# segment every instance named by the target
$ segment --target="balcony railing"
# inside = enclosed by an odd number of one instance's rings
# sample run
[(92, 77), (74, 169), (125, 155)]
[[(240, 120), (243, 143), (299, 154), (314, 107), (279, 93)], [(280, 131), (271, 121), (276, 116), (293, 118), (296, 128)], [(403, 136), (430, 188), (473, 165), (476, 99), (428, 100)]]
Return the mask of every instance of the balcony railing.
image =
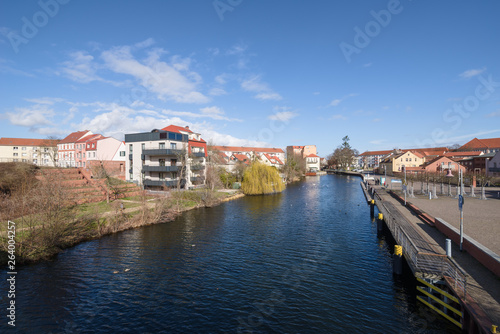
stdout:
[(489, 170), (487, 171), (492, 172), (500, 172), (500, 168), (496, 167), (498, 168), (493, 168), (491, 167), (487, 169)]
[(190, 169), (193, 171), (197, 170), (201, 170), (205, 168), (205, 166), (203, 165), (198, 164), (196, 165), (192, 165)]
[(143, 154), (152, 156), (163, 155), (178, 155), (182, 154), (182, 150), (170, 149), (144, 149), (142, 152)]
[(192, 154), (196, 157), (205, 157), (205, 153), (203, 152), (196, 152)]
[(146, 166), (142, 166), (142, 171), (145, 172), (175, 172), (179, 171), (179, 166), (148, 166), (144, 165)]
[[(177, 185), (178, 180), (168, 180), (170, 181), (165, 180), (161, 181), (159, 180), (155, 180), (145, 179), (143, 183), (145, 187), (146, 186), (157, 186), (176, 187)], [(185, 181), (183, 178), (181, 181), (181, 186), (184, 186), (185, 182)]]
[(204, 177), (192, 177), (190, 178), (191, 182), (202, 182), (204, 181)]

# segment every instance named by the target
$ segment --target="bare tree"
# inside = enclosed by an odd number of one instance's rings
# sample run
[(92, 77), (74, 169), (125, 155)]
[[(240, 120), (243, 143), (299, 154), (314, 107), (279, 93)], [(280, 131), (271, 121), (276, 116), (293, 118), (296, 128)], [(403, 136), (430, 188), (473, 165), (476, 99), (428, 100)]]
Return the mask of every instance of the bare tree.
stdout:
[(329, 163), (330, 164), (345, 170), (349, 168), (353, 163), (355, 157), (359, 154), (358, 150), (352, 148), (349, 143), (350, 140), (348, 136), (342, 137), (342, 144), (336, 148), (334, 152), (328, 157)]

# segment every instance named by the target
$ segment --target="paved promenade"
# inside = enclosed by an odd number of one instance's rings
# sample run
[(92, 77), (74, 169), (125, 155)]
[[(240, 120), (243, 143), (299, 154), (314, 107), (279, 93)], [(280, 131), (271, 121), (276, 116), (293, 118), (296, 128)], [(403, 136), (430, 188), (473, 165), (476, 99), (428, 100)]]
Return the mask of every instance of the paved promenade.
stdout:
[[(466, 192), (463, 209), (463, 217), (464, 234), (469, 236), (495, 253), (500, 255), (500, 199), (498, 195), (500, 188), (488, 187), (486, 193), (487, 200), (480, 200), (480, 188), (476, 188), (475, 192), (476, 197), (469, 197), (470, 187), (465, 187)], [(458, 199), (440, 194), (440, 188), (439, 184), (436, 186), (438, 199), (429, 200), (428, 194), (420, 194), (420, 182), (414, 182), (414, 189), (415, 198), (407, 198), (407, 200), (428, 214), (434, 217), (441, 218), (451, 225), (459, 229), (460, 227), (460, 212), (458, 206)], [(402, 191), (396, 191), (402, 188), (400, 184), (393, 184), (393, 190), (403, 197)], [(453, 187), (452, 193), (456, 196), (456, 189)], [(387, 189), (391, 189), (390, 185), (388, 185)], [(444, 190), (447, 192), (447, 185)]]
[[(497, 196), (500, 188), (487, 188), (487, 200), (481, 200), (477, 197), (471, 197), (465, 196), (464, 209), (464, 233), (494, 252), (500, 255), (500, 200)], [(468, 274), (468, 291), (495, 324), (500, 325), (500, 278), (496, 276), (466, 252), (460, 252), (458, 245), (453, 244), (452, 251), (453, 257)], [(408, 201), (431, 216), (441, 218), (458, 229), (460, 224), (460, 213), (458, 207), (458, 199), (449, 197), (445, 195), (440, 195), (440, 187), (436, 186), (438, 199), (429, 200), (428, 195), (420, 195), (420, 184), (416, 182), (414, 186), (415, 198), (407, 198)], [(401, 204), (395, 198), (389, 200), (399, 207), (401, 211), (417, 228), (428, 236), (432, 246), (444, 254), (445, 237), (440, 231), (417, 218), (415, 214)], [(400, 194), (401, 185), (393, 184), (392, 190)], [(391, 188), (389, 183), (387, 189)]]

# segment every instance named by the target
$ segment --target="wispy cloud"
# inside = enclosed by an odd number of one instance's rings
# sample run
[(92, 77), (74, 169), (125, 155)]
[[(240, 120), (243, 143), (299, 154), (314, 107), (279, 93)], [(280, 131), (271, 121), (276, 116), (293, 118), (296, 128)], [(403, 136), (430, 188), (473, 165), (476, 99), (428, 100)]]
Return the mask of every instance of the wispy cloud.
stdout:
[(493, 112), (492, 112), (486, 115), (485, 117), (489, 118), (492, 117), (500, 117), (500, 110), (497, 111)]
[(269, 87), (267, 83), (261, 81), (261, 75), (255, 75), (244, 81), (241, 84), (241, 86), (245, 91), (257, 93), (254, 97), (260, 100), (282, 100), (282, 96), (275, 92)]
[(350, 97), (354, 97), (360, 94), (355, 93), (352, 93), (340, 98), (335, 99), (330, 102), (329, 106), (333, 106), (335, 107), (339, 105), (341, 103), (347, 99), (352, 98)]
[(126, 46), (112, 48), (103, 52), (101, 56), (109, 70), (119, 73), (131, 76), (137, 80), (139, 84), (145, 87), (157, 95), (159, 99), (166, 100), (171, 100), (181, 103), (205, 103), (211, 100), (199, 91), (198, 87), (201, 82), (201, 75), (189, 70), (190, 58), (172, 57), (170, 63), (160, 60), (161, 56), (166, 52), (162, 49), (155, 49), (149, 52), (149, 57), (142, 61), (137, 60), (132, 54), (130, 48)]
[(268, 115), (268, 119), (273, 120), (286, 122), (298, 116), (298, 114), (294, 112), (290, 111), (281, 111), (269, 116)]
[(336, 115), (332, 115), (330, 118), (330, 120), (345, 120), (349, 119), (345, 116), (340, 114), (334, 114)]
[(363, 64), (363, 67), (369, 67), (373, 65), (373, 64), (374, 63), (371, 62)]
[(200, 109), (200, 113), (193, 112), (187, 111), (178, 111), (166, 109), (162, 110), (162, 113), (166, 115), (173, 116), (191, 118), (197, 119), (198, 118), (207, 118), (217, 120), (233, 121), (240, 122), (243, 120), (227, 117), (222, 109), (216, 106), (211, 107), (205, 107)]
[(486, 67), (485, 67), (481, 69), (470, 69), (465, 71), (458, 75), (462, 78), (467, 79), (478, 75), (482, 73), (486, 70)]
[(8, 120), (14, 125), (29, 127), (31, 128), (36, 127), (43, 125), (50, 125), (53, 123), (49, 119), (53, 117), (55, 114), (54, 110), (45, 105), (37, 104), (27, 108), (15, 108), (15, 112), (9, 112), (5, 113)]

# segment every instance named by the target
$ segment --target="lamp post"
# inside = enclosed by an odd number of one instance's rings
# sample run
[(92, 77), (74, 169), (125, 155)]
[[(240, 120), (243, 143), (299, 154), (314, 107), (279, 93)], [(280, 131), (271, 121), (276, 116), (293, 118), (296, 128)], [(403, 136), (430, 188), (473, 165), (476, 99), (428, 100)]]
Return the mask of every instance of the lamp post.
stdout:
[[(458, 186), (460, 187), (458, 199), (458, 203), (460, 212), (460, 251), (463, 251), (463, 208), (464, 200), (462, 191), (463, 185), (463, 173), (461, 169), (459, 164), (457, 162), (458, 173), (459, 171), (458, 180)], [(447, 177), (453, 177), (451, 170), (451, 168), (448, 172)]]

